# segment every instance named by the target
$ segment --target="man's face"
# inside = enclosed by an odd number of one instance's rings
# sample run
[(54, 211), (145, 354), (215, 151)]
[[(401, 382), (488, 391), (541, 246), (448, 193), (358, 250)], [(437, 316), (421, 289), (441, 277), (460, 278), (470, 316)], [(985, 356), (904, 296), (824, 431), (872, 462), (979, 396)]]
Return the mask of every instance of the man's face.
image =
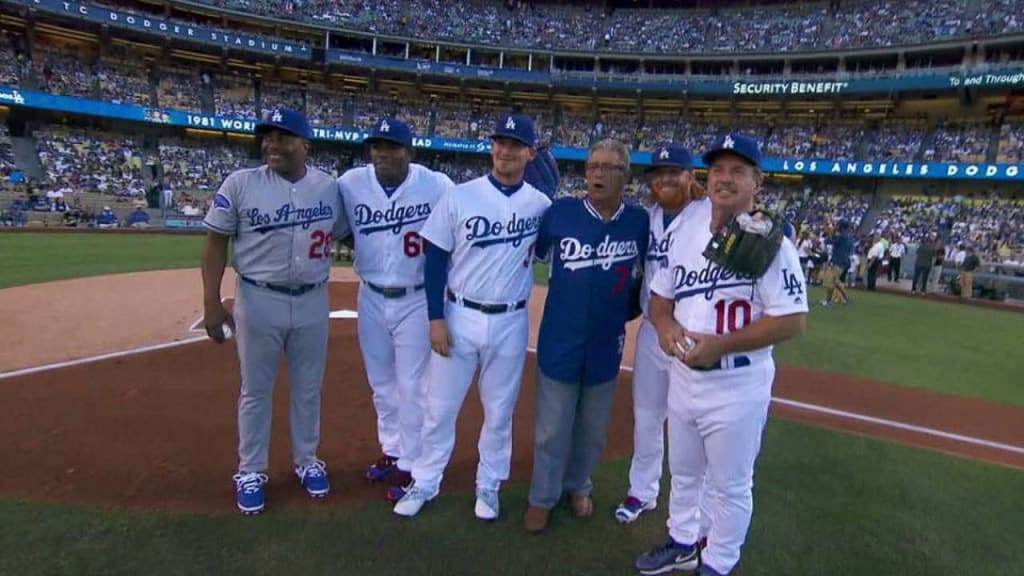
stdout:
[(412, 158), (412, 151), (399, 144), (384, 140), (375, 140), (370, 145), (370, 156), (375, 172), (380, 180), (392, 182), (406, 174)]
[(621, 158), (611, 150), (600, 149), (592, 152), (585, 165), (586, 173), (587, 196), (593, 202), (615, 201), (620, 199), (627, 180), (626, 167)]
[(678, 207), (684, 205), (691, 200), (690, 193), (690, 184), (692, 177), (692, 172), (671, 166), (662, 166), (655, 169), (648, 174), (647, 179), (655, 201), (663, 207)]
[(499, 137), (493, 139), (491, 154), (495, 173), (503, 178), (511, 180), (517, 180), (521, 179), (527, 165), (535, 156), (535, 150), (520, 141), (510, 138)]
[(280, 129), (270, 129), (261, 136), (261, 151), (268, 166), (277, 173), (294, 173), (305, 164), (308, 153), (308, 143), (302, 138)]
[(739, 156), (729, 153), (724, 153), (715, 158), (708, 172), (708, 195), (714, 205), (727, 211), (734, 213), (741, 211), (748, 211), (753, 208), (754, 196), (761, 186), (763, 177), (759, 169)]

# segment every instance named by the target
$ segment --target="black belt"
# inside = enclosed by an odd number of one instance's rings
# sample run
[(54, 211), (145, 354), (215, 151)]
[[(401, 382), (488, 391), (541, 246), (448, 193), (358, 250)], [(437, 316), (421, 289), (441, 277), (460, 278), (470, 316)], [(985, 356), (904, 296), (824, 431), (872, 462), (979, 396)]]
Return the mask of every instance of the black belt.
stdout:
[(314, 284), (307, 284), (295, 286), (288, 286), (276, 285), (251, 279), (245, 276), (241, 276), (242, 281), (255, 286), (291, 296), (299, 296), (321, 286), (328, 281), (325, 280)]
[(420, 284), (413, 287), (389, 287), (379, 286), (369, 282), (363, 282), (373, 291), (380, 294), (386, 298), (392, 299), (395, 298), (400, 298), (418, 291), (424, 288), (424, 284)]
[(525, 308), (527, 300), (522, 300), (512, 304), (487, 304), (475, 302), (464, 298), (460, 300), (451, 290), (447, 290), (447, 294), (449, 301), (463, 305), (467, 308), (479, 311), (485, 314), (499, 314), (519, 310)]
[[(689, 367), (693, 370), (698, 371), (712, 371), (724, 369), (727, 362), (725, 358), (722, 358), (714, 365), (703, 367)], [(735, 356), (733, 359), (733, 368), (740, 368), (750, 366), (751, 362), (747, 356)]]

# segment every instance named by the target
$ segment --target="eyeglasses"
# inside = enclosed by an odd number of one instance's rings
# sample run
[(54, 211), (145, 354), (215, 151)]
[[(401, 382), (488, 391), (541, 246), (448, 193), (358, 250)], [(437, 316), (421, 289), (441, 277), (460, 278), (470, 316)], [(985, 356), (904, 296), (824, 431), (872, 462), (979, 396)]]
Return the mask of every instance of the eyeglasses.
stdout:
[(613, 164), (592, 164), (588, 163), (584, 166), (587, 172), (604, 172), (606, 173), (621, 172), (625, 171), (625, 166)]

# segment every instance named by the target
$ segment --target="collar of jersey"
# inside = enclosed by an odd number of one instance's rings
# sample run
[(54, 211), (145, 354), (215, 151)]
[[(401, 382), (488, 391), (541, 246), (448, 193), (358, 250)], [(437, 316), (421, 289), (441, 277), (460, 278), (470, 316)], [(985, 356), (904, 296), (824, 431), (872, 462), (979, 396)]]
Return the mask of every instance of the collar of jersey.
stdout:
[(509, 197), (520, 189), (523, 187), (523, 180), (513, 186), (509, 186), (501, 183), (494, 178), (492, 174), (488, 174), (487, 177), (491, 184), (505, 195)]
[[(600, 212), (589, 202), (589, 198), (584, 197), (583, 202), (585, 207), (590, 214), (600, 221), (604, 221), (604, 219)], [(620, 205), (609, 221), (610, 222), (616, 221), (622, 214), (625, 208), (625, 202), (620, 200)]]
[(409, 173), (406, 178), (403, 182), (396, 186), (387, 186), (382, 183), (377, 176), (375, 168), (371, 168), (372, 173), (375, 180), (384, 192), (389, 199), (393, 196), (396, 191), (408, 180), (412, 171), (410, 167)]

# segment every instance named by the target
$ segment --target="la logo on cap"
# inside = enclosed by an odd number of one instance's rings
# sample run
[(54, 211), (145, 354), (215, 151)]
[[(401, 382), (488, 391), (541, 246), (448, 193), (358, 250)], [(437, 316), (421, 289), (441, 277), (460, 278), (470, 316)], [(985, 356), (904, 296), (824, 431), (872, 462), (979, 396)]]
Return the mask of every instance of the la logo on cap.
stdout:
[(670, 157), (670, 153), (668, 149), (666, 148), (662, 148), (659, 154), (659, 159), (667, 159)]
[(389, 132), (390, 128), (390, 127), (386, 121), (387, 120), (382, 120), (379, 129), (382, 132)]
[(507, 120), (505, 124), (505, 128), (511, 130), (515, 130), (516, 126), (513, 118), (510, 116)]
[(283, 116), (279, 110), (275, 110), (271, 118), (271, 121), (277, 123), (281, 122), (283, 120)]
[(735, 143), (731, 135), (727, 135), (723, 141), (722, 148), (727, 149), (734, 149)]

